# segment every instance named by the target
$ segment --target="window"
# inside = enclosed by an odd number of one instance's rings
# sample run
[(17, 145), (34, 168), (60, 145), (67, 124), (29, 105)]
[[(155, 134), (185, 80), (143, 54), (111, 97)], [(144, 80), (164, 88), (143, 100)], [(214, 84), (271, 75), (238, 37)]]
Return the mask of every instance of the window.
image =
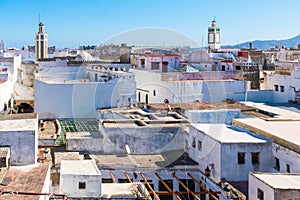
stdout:
[(79, 182), (79, 189), (85, 189), (86, 187), (86, 183), (84, 182)]
[(278, 91), (278, 85), (274, 85), (274, 90), (277, 91)]
[(284, 92), (284, 86), (281, 85), (280, 88), (280, 92)]
[(159, 70), (159, 62), (151, 62), (151, 70)]
[(196, 145), (195, 142), (195, 137), (193, 137), (192, 146), (194, 149)]
[(188, 140), (185, 140), (185, 147), (187, 150), (189, 145), (188, 144)]
[(241, 70), (241, 66), (236, 66), (236, 70)]
[(257, 188), (257, 199), (260, 200), (264, 200), (264, 192), (259, 188)]
[(138, 92), (138, 102), (141, 102), (141, 94), (142, 93)]
[(98, 75), (99, 74), (95, 73), (95, 82), (99, 81), (98, 80)]
[(245, 152), (238, 152), (238, 164), (245, 164)]
[(286, 172), (289, 173), (290, 173), (290, 165), (288, 164), (286, 164)]
[(222, 71), (225, 71), (225, 65), (222, 65)]
[(252, 157), (252, 164), (259, 164), (260, 162), (260, 153), (258, 152), (253, 152), (251, 153)]
[(111, 178), (107, 178), (106, 180), (106, 178), (102, 178), (102, 183), (113, 183), (113, 182)]
[(202, 151), (202, 141), (198, 140), (198, 150), (201, 151)]
[(148, 104), (148, 94), (146, 94), (145, 97), (145, 103)]
[(156, 90), (153, 90), (153, 96), (156, 96)]
[(273, 157), (275, 158), (275, 170), (276, 168), (279, 172), (280, 170), (280, 161), (277, 157)]
[(141, 68), (145, 68), (145, 59), (141, 59), (140, 62), (141, 60)]

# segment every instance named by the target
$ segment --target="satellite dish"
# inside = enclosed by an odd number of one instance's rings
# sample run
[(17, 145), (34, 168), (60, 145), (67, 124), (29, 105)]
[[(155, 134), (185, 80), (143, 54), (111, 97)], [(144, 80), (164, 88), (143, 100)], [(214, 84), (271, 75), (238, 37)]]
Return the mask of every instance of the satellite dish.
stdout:
[(130, 148), (126, 143), (125, 147), (126, 153), (129, 154), (131, 153)]

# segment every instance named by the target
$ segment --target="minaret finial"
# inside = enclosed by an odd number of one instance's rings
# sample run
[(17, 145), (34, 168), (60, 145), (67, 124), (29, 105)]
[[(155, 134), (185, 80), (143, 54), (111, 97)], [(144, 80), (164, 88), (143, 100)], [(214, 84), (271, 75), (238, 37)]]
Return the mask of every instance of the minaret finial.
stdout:
[(41, 22), (40, 17), (40, 13), (38, 13), (38, 17), (39, 23)]
[(214, 21), (216, 21), (216, 16), (214, 16)]

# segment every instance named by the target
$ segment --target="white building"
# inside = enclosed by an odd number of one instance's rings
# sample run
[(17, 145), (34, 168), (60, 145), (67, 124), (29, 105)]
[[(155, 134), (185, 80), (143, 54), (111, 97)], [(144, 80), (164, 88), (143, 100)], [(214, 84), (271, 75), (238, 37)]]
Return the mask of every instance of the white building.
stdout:
[(207, 102), (221, 101), (225, 99), (233, 99), (239, 101), (244, 100), (245, 94), (245, 81), (241, 80), (235, 80), (236, 78), (241, 77), (242, 73), (240, 72), (187, 72), (161, 73), (163, 74), (135, 69), (130, 69), (135, 75), (137, 86), (137, 102), (152, 103), (163, 103), (167, 99), (171, 103), (191, 102), (198, 101), (202, 102), (209, 101)]
[(99, 129), (103, 138), (102, 143), (103, 152), (107, 154), (118, 153), (126, 153), (125, 147), (128, 146), (132, 154), (144, 154), (157, 153), (175, 150), (183, 151), (184, 147), (184, 139), (186, 134), (184, 128), (184, 127), (190, 123), (183, 117), (175, 112), (148, 113), (138, 108), (133, 109), (104, 109), (99, 111), (100, 117)]
[(37, 33), (35, 35), (35, 47), (36, 61), (38, 61), (40, 59), (48, 58), (48, 35), (45, 31), (44, 33), (44, 25), (41, 21), (39, 24), (39, 29)]
[(180, 61), (182, 60), (182, 56), (178, 54), (154, 54), (150, 52), (140, 55), (139, 54), (131, 56), (131, 61), (132, 65), (136, 67), (138, 69), (155, 72), (161, 73), (172, 72), (179, 69), (180, 67)]
[[(35, 112), (39, 113), (40, 118), (97, 118), (97, 109), (116, 107), (129, 106), (136, 103), (136, 92), (135, 75), (129, 72), (120, 70), (110, 69), (110, 67), (98, 67), (93, 65), (91, 66), (69, 66), (65, 67), (61, 66), (55, 67), (44, 67), (42, 71), (38, 71), (42, 74), (35, 81)], [(124, 69), (120, 65), (119, 69)]]
[(300, 174), (292, 174), (270, 173), (260, 173), (254, 172), (249, 174), (249, 199), (266, 200), (281, 200), (300, 199)]
[(271, 168), (268, 172), (295, 173), (300, 173), (300, 162), (299, 158), (300, 154), (300, 141), (298, 135), (298, 127), (300, 127), (300, 114), (295, 112), (290, 111), (279, 108), (263, 105), (250, 103), (255, 106), (260, 113), (264, 113), (265, 117), (255, 118), (247, 118), (233, 119), (233, 124), (245, 128), (273, 141), (272, 146), (272, 154), (268, 155), (272, 158), (272, 164)]
[(13, 53), (7, 53), (1, 54), (0, 52), (0, 113), (5, 113), (10, 111), (10, 109), (13, 105), (13, 99), (14, 85), (17, 80), (18, 76), (18, 71), (20, 67), (21, 63), (21, 55), (16, 55)]
[(33, 113), (29, 114), (6, 115), (0, 116), (0, 146), (10, 147), (11, 157), (10, 161), (12, 165), (21, 165), (36, 164), (37, 160), (38, 144), (38, 121), (37, 114)]
[(186, 143), (189, 147), (188, 151), (190, 157), (199, 163), (200, 168), (204, 173), (207, 168), (210, 170), (210, 176), (214, 181), (219, 182), (224, 179), (229, 182), (244, 181), (248, 181), (248, 173), (251, 171), (266, 171), (270, 170), (270, 162), (272, 162), (272, 146), (271, 142), (243, 129), (236, 127), (232, 127), (222, 124), (195, 124), (190, 127), (189, 137)]
[(290, 101), (293, 101), (300, 104), (300, 61), (280, 61), (275, 63), (275, 71), (265, 71), (264, 74), (264, 84), (261, 86), (264, 88), (273, 90), (273, 102), (276, 103), (286, 103)]
[(60, 192), (72, 198), (99, 198), (101, 191), (101, 174), (93, 160), (78, 160), (74, 161), (70, 160), (65, 160), (61, 162), (60, 179)]

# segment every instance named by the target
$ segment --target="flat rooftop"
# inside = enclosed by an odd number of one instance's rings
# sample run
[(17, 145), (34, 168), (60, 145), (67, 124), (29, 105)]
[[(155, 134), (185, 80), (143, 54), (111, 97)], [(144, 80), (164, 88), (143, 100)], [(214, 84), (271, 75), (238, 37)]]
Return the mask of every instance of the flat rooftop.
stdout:
[(269, 115), (269, 117), (262, 117), (260, 118), (264, 118), (270, 121), (273, 120), (275, 121), (280, 120), (288, 120), (295, 121), (299, 120), (300, 122), (300, 113), (285, 109), (276, 106), (272, 106), (266, 105), (262, 103), (247, 102), (243, 102), (244, 105), (255, 108), (259, 112)]
[[(94, 159), (99, 168), (104, 169), (136, 169), (138, 168), (147, 170), (159, 169), (167, 167), (172, 167), (176, 165), (181, 165), (185, 166), (190, 165), (190, 166), (199, 164), (193, 160), (182, 150), (178, 150), (176, 151), (170, 151), (159, 154), (130, 155), (126, 154), (91, 154), (90, 157)], [(59, 166), (63, 162), (67, 161), (71, 161), (76, 167), (76, 161), (84, 160), (84, 154), (80, 154), (79, 152), (55, 152), (54, 156), (55, 158), (55, 166)]]
[[(44, 185), (45, 181), (49, 168), (49, 164), (44, 163), (42, 164), (35, 165), (31, 165), (16, 167), (10, 167), (6, 176), (6, 178), (10, 179), (10, 181), (6, 186), (4, 185), (0, 185), (0, 190), (3, 191), (10, 191), (15, 192), (19, 191), (22, 192), (26, 192), (41, 193)], [(0, 196), (0, 200), (39, 200), (41, 196), (19, 195), (15, 194), (7, 194)]]
[(103, 169), (107, 168), (129, 169), (134, 169), (138, 168), (147, 170), (148, 169), (152, 170), (157, 169), (172, 167), (176, 165), (180, 166), (181, 165), (188, 166), (198, 165), (198, 163), (190, 158), (183, 150), (172, 151), (164, 152), (160, 154), (153, 154), (133, 155), (129, 155), (125, 154), (121, 155), (92, 155), (91, 157), (96, 160), (97, 165)]
[(300, 121), (269, 121), (259, 118), (242, 118), (238, 119), (233, 119), (231, 124), (236, 125), (242, 127), (258, 134), (264, 137), (268, 138), (272, 140), (276, 143), (292, 150), (299, 153), (300, 151), (300, 139), (299, 135), (300, 135), (299, 129), (300, 125)]
[(79, 153), (80, 152), (54, 152), (54, 165), (56, 166), (60, 166), (62, 161), (67, 160), (82, 160), (84, 159), (84, 155)]
[(60, 173), (63, 174), (83, 175), (101, 175), (98, 169), (93, 160), (64, 160), (62, 161), (61, 162), (61, 169)]
[(163, 111), (159, 113), (153, 113), (147, 112), (137, 107), (135, 108), (131, 108), (103, 109), (99, 110), (102, 125), (106, 128), (136, 128), (155, 127), (159, 127), (163, 126), (164, 127), (168, 126), (179, 127), (183, 124), (190, 124), (184, 117), (179, 114), (175, 112), (169, 111)]
[(268, 142), (265, 139), (259, 138), (259, 136), (256, 137), (255, 134), (237, 127), (225, 125), (226, 124), (192, 124), (193, 127), (203, 132), (214, 139), (222, 143), (264, 143)]
[(28, 114), (19, 114), (1, 115), (0, 118), (0, 131), (22, 131), (35, 130), (37, 125), (37, 114), (35, 113), (32, 113)]
[(255, 111), (255, 108), (251, 106), (248, 106), (242, 103), (233, 101), (231, 100), (222, 100), (224, 101), (214, 102), (189, 102), (177, 104), (176, 103), (164, 104), (163, 103), (157, 104), (150, 104), (146, 107), (152, 110), (166, 110), (168, 109), (168, 105), (170, 106), (172, 110), (180, 109), (189, 110), (215, 110), (234, 109), (238, 109), (242, 111), (242, 112), (247, 111)]
[(290, 190), (300, 190), (300, 175), (298, 174), (290, 174), (272, 173), (251, 173), (251, 175), (255, 177), (271, 187), (275, 189)]
[(50, 139), (55, 140), (56, 138), (56, 134), (60, 134), (56, 131), (58, 131), (57, 122), (56, 120), (45, 120), (39, 123), (39, 129), (38, 138), (41, 139)]

